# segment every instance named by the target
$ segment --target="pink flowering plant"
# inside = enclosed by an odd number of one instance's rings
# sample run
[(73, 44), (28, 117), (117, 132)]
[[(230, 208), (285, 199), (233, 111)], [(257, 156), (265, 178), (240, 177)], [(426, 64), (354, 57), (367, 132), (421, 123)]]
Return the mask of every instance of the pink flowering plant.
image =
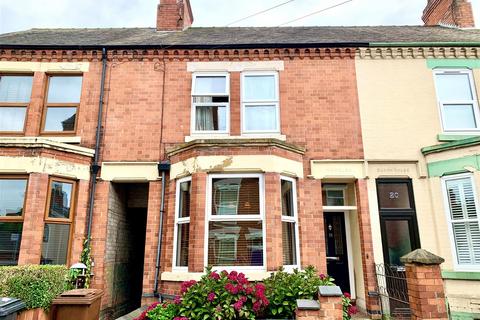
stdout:
[(343, 320), (347, 320), (351, 319), (352, 315), (356, 314), (358, 312), (357, 308), (353, 303), (350, 293), (346, 292), (345, 292), (342, 297), (343, 311)]
[(178, 319), (184, 320), (189, 319), (210, 319), (215, 320), (220, 319), (224, 320), (233, 319), (254, 319), (263, 312), (269, 304), (269, 302), (265, 295), (265, 286), (260, 283), (250, 282), (243, 273), (223, 271), (219, 273), (207, 268), (206, 276), (205, 274), (199, 282), (192, 281), (184, 282), (181, 288), (182, 295), (176, 298), (174, 302), (178, 307)]

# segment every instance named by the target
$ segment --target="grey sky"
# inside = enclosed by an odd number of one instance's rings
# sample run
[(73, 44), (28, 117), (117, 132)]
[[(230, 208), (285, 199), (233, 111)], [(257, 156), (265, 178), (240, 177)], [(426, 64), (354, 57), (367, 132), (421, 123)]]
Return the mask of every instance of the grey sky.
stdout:
[[(4, 33), (32, 28), (72, 28), (113, 27), (155, 27), (156, 7), (159, 0), (0, 0), (0, 33)], [(427, 0), (354, 0), (349, 3), (328, 11), (301, 20), (289, 25), (395, 25), (422, 24), (420, 17)], [(194, 17), (194, 26), (222, 26), (238, 19), (286, 1), (287, 0), (191, 0)], [(237, 26), (276, 26), (285, 22), (343, 1), (341, 0), (296, 0), (279, 8), (241, 22)], [(480, 9), (479, 0), (472, 0)]]

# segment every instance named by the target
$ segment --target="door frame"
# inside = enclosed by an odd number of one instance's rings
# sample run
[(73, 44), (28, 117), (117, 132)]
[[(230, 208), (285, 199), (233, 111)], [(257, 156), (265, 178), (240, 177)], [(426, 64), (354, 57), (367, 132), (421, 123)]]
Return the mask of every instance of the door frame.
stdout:
[[(355, 277), (354, 273), (353, 260), (352, 241), (351, 236), (350, 213), (350, 212), (342, 210), (343, 211), (330, 210), (326, 210), (323, 214), (338, 213), (342, 213), (344, 217), (346, 238), (347, 255), (348, 263), (348, 269), (350, 288), (350, 294), (352, 299), (356, 299)], [(325, 225), (324, 227), (324, 233), (325, 231)]]

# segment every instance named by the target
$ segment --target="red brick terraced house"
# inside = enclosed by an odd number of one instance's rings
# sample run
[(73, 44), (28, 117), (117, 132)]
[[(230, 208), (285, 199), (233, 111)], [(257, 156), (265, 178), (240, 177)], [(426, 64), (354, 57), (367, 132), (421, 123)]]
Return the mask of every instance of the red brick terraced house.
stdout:
[(177, 293), (183, 280), (198, 279), (206, 266), (243, 271), (250, 279), (261, 280), (282, 266), (288, 270), (314, 265), (320, 272), (332, 275), (344, 291), (351, 292), (359, 307), (372, 316), (379, 314), (376, 286), (366, 176), (350, 170), (350, 164), (364, 161), (355, 62), (360, 47), (375, 52), (370, 43), (397, 43), (468, 42), (478, 38), (478, 33), (439, 26), (369, 27), (192, 28), (193, 17), (188, 0), (163, 0), (158, 7), (157, 28), (91, 29), (36, 29), (0, 35), (0, 265), (78, 263), (85, 237), (91, 236), (94, 265), (93, 287), (103, 289), (102, 318), (114, 319), (148, 302)]

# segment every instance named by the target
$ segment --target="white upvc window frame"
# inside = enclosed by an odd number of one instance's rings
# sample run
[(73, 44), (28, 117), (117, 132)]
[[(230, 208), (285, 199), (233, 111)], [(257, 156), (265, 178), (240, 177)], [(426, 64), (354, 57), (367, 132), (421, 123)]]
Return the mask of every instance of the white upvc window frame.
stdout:
[[(191, 99), (191, 135), (199, 136), (200, 135), (229, 135), (230, 131), (230, 99), (231, 101), (230, 92), (230, 74), (227, 72), (196, 72), (192, 74)], [(209, 106), (226, 107), (226, 130), (196, 130), (196, 107)], [(207, 76), (216, 77), (225, 77), (226, 84), (224, 93), (209, 93), (207, 92), (199, 94), (195, 92), (196, 78), (199, 77), (209, 77)], [(194, 102), (194, 96), (210, 96), (215, 97), (224, 96), (228, 96), (228, 102), (222, 102), (202, 103)]]
[[(286, 272), (291, 272), (295, 269), (301, 269), (300, 254), (300, 250), (299, 227), (298, 219), (297, 200), (297, 192), (296, 187), (297, 189), (296, 179), (290, 177), (282, 176), (280, 178), (280, 184), (282, 180), (288, 181), (292, 183), (292, 189), (293, 217), (289, 216), (285, 216), (281, 212), (281, 220), (283, 224), (283, 222), (294, 223), (295, 238), (295, 242), (296, 264), (292, 265), (283, 265)], [(282, 261), (283, 259), (283, 242), (282, 244)], [(280, 195), (280, 204), (282, 200), (282, 195)], [(282, 242), (283, 240), (283, 230), (282, 232)]]
[[(281, 130), (280, 127), (281, 123), (280, 118), (280, 106), (279, 79), (279, 75), (277, 71), (245, 71), (241, 73), (241, 81), (240, 86), (241, 98), (240, 96), (241, 104), (241, 127), (242, 135), (280, 134)], [(250, 76), (274, 76), (275, 82), (275, 100), (247, 100), (243, 97), (245, 97), (245, 84), (244, 86), (245, 77)], [(275, 106), (276, 112), (275, 111), (276, 121), (276, 128), (273, 130), (246, 130), (246, 121), (245, 110), (250, 106), (271, 106)]]
[[(183, 178), (176, 180), (175, 204), (174, 235), (173, 247), (172, 268), (173, 271), (177, 271), (188, 272), (188, 266), (177, 266), (177, 254), (178, 238), (177, 240), (178, 234), (178, 226), (181, 224), (186, 224), (186, 223), (190, 224), (190, 216), (181, 218), (179, 217), (180, 203), (180, 185), (184, 182), (192, 181), (191, 176)], [(190, 251), (189, 254), (190, 256)]]
[[(436, 94), (440, 117), (442, 129), (443, 133), (475, 133), (480, 134), (480, 113), (474, 78), (473, 79), (473, 74), (471, 69), (465, 68), (444, 68), (433, 70), (435, 87)], [(470, 89), (472, 93), (472, 100), (457, 100), (441, 101), (440, 96), (438, 91), (437, 80), (437, 75), (444, 75), (447, 74), (467, 74), (469, 81)], [(446, 129), (446, 125), (444, 111), (444, 105), (472, 105), (474, 113), (474, 120), (476, 124), (476, 128), (472, 129), (455, 128), (451, 129)]]
[(462, 173), (458, 174), (445, 176), (441, 178), (442, 183), (443, 195), (443, 199), (447, 222), (453, 261), (454, 269), (456, 271), (480, 271), (480, 264), (459, 264), (458, 261), (456, 243), (452, 225), (454, 221), (458, 223), (461, 222), (476, 221), (473, 219), (453, 220), (451, 216), (449, 199), (447, 189), (447, 181), (454, 180), (466, 179), (470, 179), (472, 185), (472, 189), (474, 196), (474, 200), (477, 211), (477, 220), (480, 225), (480, 212), (479, 201), (475, 183), (475, 179), (473, 173)]
[[(207, 179), (206, 202), (206, 211), (204, 249), (204, 266), (208, 267), (208, 253), (209, 231), (209, 223), (212, 221), (234, 221), (238, 222), (247, 221), (260, 221), (262, 224), (263, 266), (212, 266), (212, 269), (218, 271), (223, 270), (232, 271), (230, 270), (245, 271), (266, 271), (266, 234), (265, 211), (265, 182), (263, 174), (251, 173), (246, 173), (244, 174), (210, 174)], [(259, 182), (259, 205), (260, 213), (257, 215), (212, 215), (212, 189), (213, 185), (212, 181), (217, 178), (258, 178)]]

